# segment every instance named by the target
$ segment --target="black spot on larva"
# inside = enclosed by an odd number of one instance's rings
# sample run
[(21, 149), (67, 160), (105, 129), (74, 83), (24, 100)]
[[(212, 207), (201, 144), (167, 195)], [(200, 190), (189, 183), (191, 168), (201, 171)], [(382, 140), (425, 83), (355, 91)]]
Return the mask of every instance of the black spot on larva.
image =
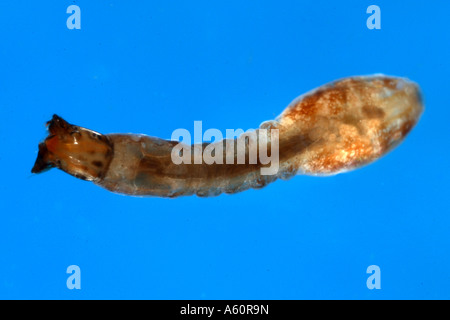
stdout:
[(104, 136), (100, 134), (93, 132), (91, 132), (90, 135), (91, 137), (100, 141), (106, 141)]
[(72, 175), (74, 175), (74, 177), (84, 180), (87, 180), (87, 177), (81, 174), (77, 173), (76, 173)]
[(92, 164), (95, 166), (99, 168), (103, 166), (103, 163), (100, 161), (92, 161)]

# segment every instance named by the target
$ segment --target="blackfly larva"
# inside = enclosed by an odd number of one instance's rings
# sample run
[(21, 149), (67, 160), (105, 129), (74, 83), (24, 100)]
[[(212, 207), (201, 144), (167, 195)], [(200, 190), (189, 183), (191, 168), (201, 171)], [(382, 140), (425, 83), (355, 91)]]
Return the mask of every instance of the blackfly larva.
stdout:
[[(183, 195), (214, 196), (223, 193), (234, 193), (251, 188), (260, 188), (279, 178), (287, 179), (296, 174), (317, 175), (330, 175), (355, 169), (378, 159), (401, 142), (419, 120), (423, 107), (419, 87), (414, 83), (404, 78), (376, 75), (344, 78), (320, 87), (295, 99), (275, 120), (263, 123), (256, 131), (264, 129), (277, 129), (278, 165), (275, 174), (262, 174), (261, 169), (270, 165), (259, 161), (249, 161), (250, 143), (246, 143), (244, 148), (246, 163), (237, 162), (238, 152), (233, 146), (231, 156), (235, 161), (230, 162), (230, 153), (226, 154), (226, 148), (214, 148), (223, 151), (221, 163), (174, 163), (172, 156), (173, 147), (180, 146), (178, 142), (143, 135), (125, 134), (101, 134), (88, 129), (70, 124), (55, 114), (48, 124), (49, 135), (39, 146), (39, 151), (32, 173), (38, 173), (52, 167), (56, 167), (78, 178), (90, 181), (113, 192), (137, 196), (177, 197)], [(196, 150), (227, 145), (231, 141), (223, 140), (214, 143), (188, 146), (191, 150)], [(273, 144), (274, 140), (269, 139), (264, 143)], [(258, 139), (257, 144), (263, 143)]]

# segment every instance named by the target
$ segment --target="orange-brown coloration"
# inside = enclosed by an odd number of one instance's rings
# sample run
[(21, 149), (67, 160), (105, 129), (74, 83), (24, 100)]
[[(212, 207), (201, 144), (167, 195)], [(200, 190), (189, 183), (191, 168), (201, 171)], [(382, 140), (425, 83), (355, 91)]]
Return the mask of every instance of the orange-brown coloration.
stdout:
[[(39, 146), (39, 154), (32, 172), (37, 173), (51, 167), (57, 167), (77, 177), (89, 180), (111, 191), (131, 195), (150, 195), (168, 197), (184, 195), (212, 196), (222, 193), (233, 193), (252, 188), (259, 188), (279, 178), (288, 179), (297, 173), (313, 175), (328, 175), (355, 169), (378, 159), (401, 142), (417, 122), (423, 110), (419, 87), (407, 79), (379, 76), (345, 78), (323, 86), (294, 100), (276, 120), (263, 123), (259, 129), (278, 129), (280, 140), (268, 141), (269, 145), (278, 142), (279, 158), (279, 170), (274, 175), (262, 175), (260, 169), (266, 166), (260, 162), (249, 164), (249, 149), (246, 145), (246, 164), (237, 164), (237, 154), (235, 149), (233, 164), (226, 164), (225, 145), (232, 140), (217, 141), (210, 146), (223, 145), (223, 163), (203, 164), (175, 164), (171, 157), (172, 150), (179, 143), (141, 135), (123, 134), (102, 135), (87, 129), (72, 125), (55, 115), (49, 123), (50, 136)], [(204, 143), (200, 148), (204, 150), (210, 145)], [(193, 144), (191, 151), (198, 146)]]
[[(84, 180), (94, 180), (102, 178), (107, 170), (112, 152), (112, 145), (107, 137), (90, 130), (69, 124), (64, 120), (56, 115), (54, 115), (52, 120), (48, 122), (50, 135), (44, 142), (39, 145), (39, 153), (35, 165), (32, 170), (33, 173), (38, 173), (48, 168), (55, 167)], [(94, 152), (88, 152), (89, 149)]]

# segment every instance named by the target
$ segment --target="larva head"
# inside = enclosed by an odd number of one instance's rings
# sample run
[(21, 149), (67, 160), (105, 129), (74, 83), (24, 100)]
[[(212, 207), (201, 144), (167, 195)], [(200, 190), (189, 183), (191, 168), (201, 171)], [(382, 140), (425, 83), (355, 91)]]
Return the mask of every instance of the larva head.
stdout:
[(39, 173), (51, 168), (56, 167), (78, 178), (86, 180), (94, 180), (100, 178), (105, 174), (111, 160), (113, 152), (113, 146), (109, 139), (104, 135), (85, 128), (70, 124), (60, 117), (55, 114), (52, 119), (47, 123), (49, 132), (49, 136), (43, 142), (39, 144), (39, 152), (35, 163), (31, 173)]

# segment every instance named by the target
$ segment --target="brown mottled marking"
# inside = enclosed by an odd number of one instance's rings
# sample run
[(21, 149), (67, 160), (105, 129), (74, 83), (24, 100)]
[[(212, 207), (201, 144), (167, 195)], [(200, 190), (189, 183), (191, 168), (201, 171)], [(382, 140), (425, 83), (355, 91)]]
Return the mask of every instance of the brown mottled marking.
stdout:
[(370, 119), (373, 118), (380, 118), (384, 117), (385, 113), (382, 109), (374, 105), (366, 105), (364, 106), (363, 106), (362, 110), (365, 116)]
[(101, 161), (96, 160), (92, 161), (92, 164), (97, 167), (99, 168), (103, 166), (103, 162)]

